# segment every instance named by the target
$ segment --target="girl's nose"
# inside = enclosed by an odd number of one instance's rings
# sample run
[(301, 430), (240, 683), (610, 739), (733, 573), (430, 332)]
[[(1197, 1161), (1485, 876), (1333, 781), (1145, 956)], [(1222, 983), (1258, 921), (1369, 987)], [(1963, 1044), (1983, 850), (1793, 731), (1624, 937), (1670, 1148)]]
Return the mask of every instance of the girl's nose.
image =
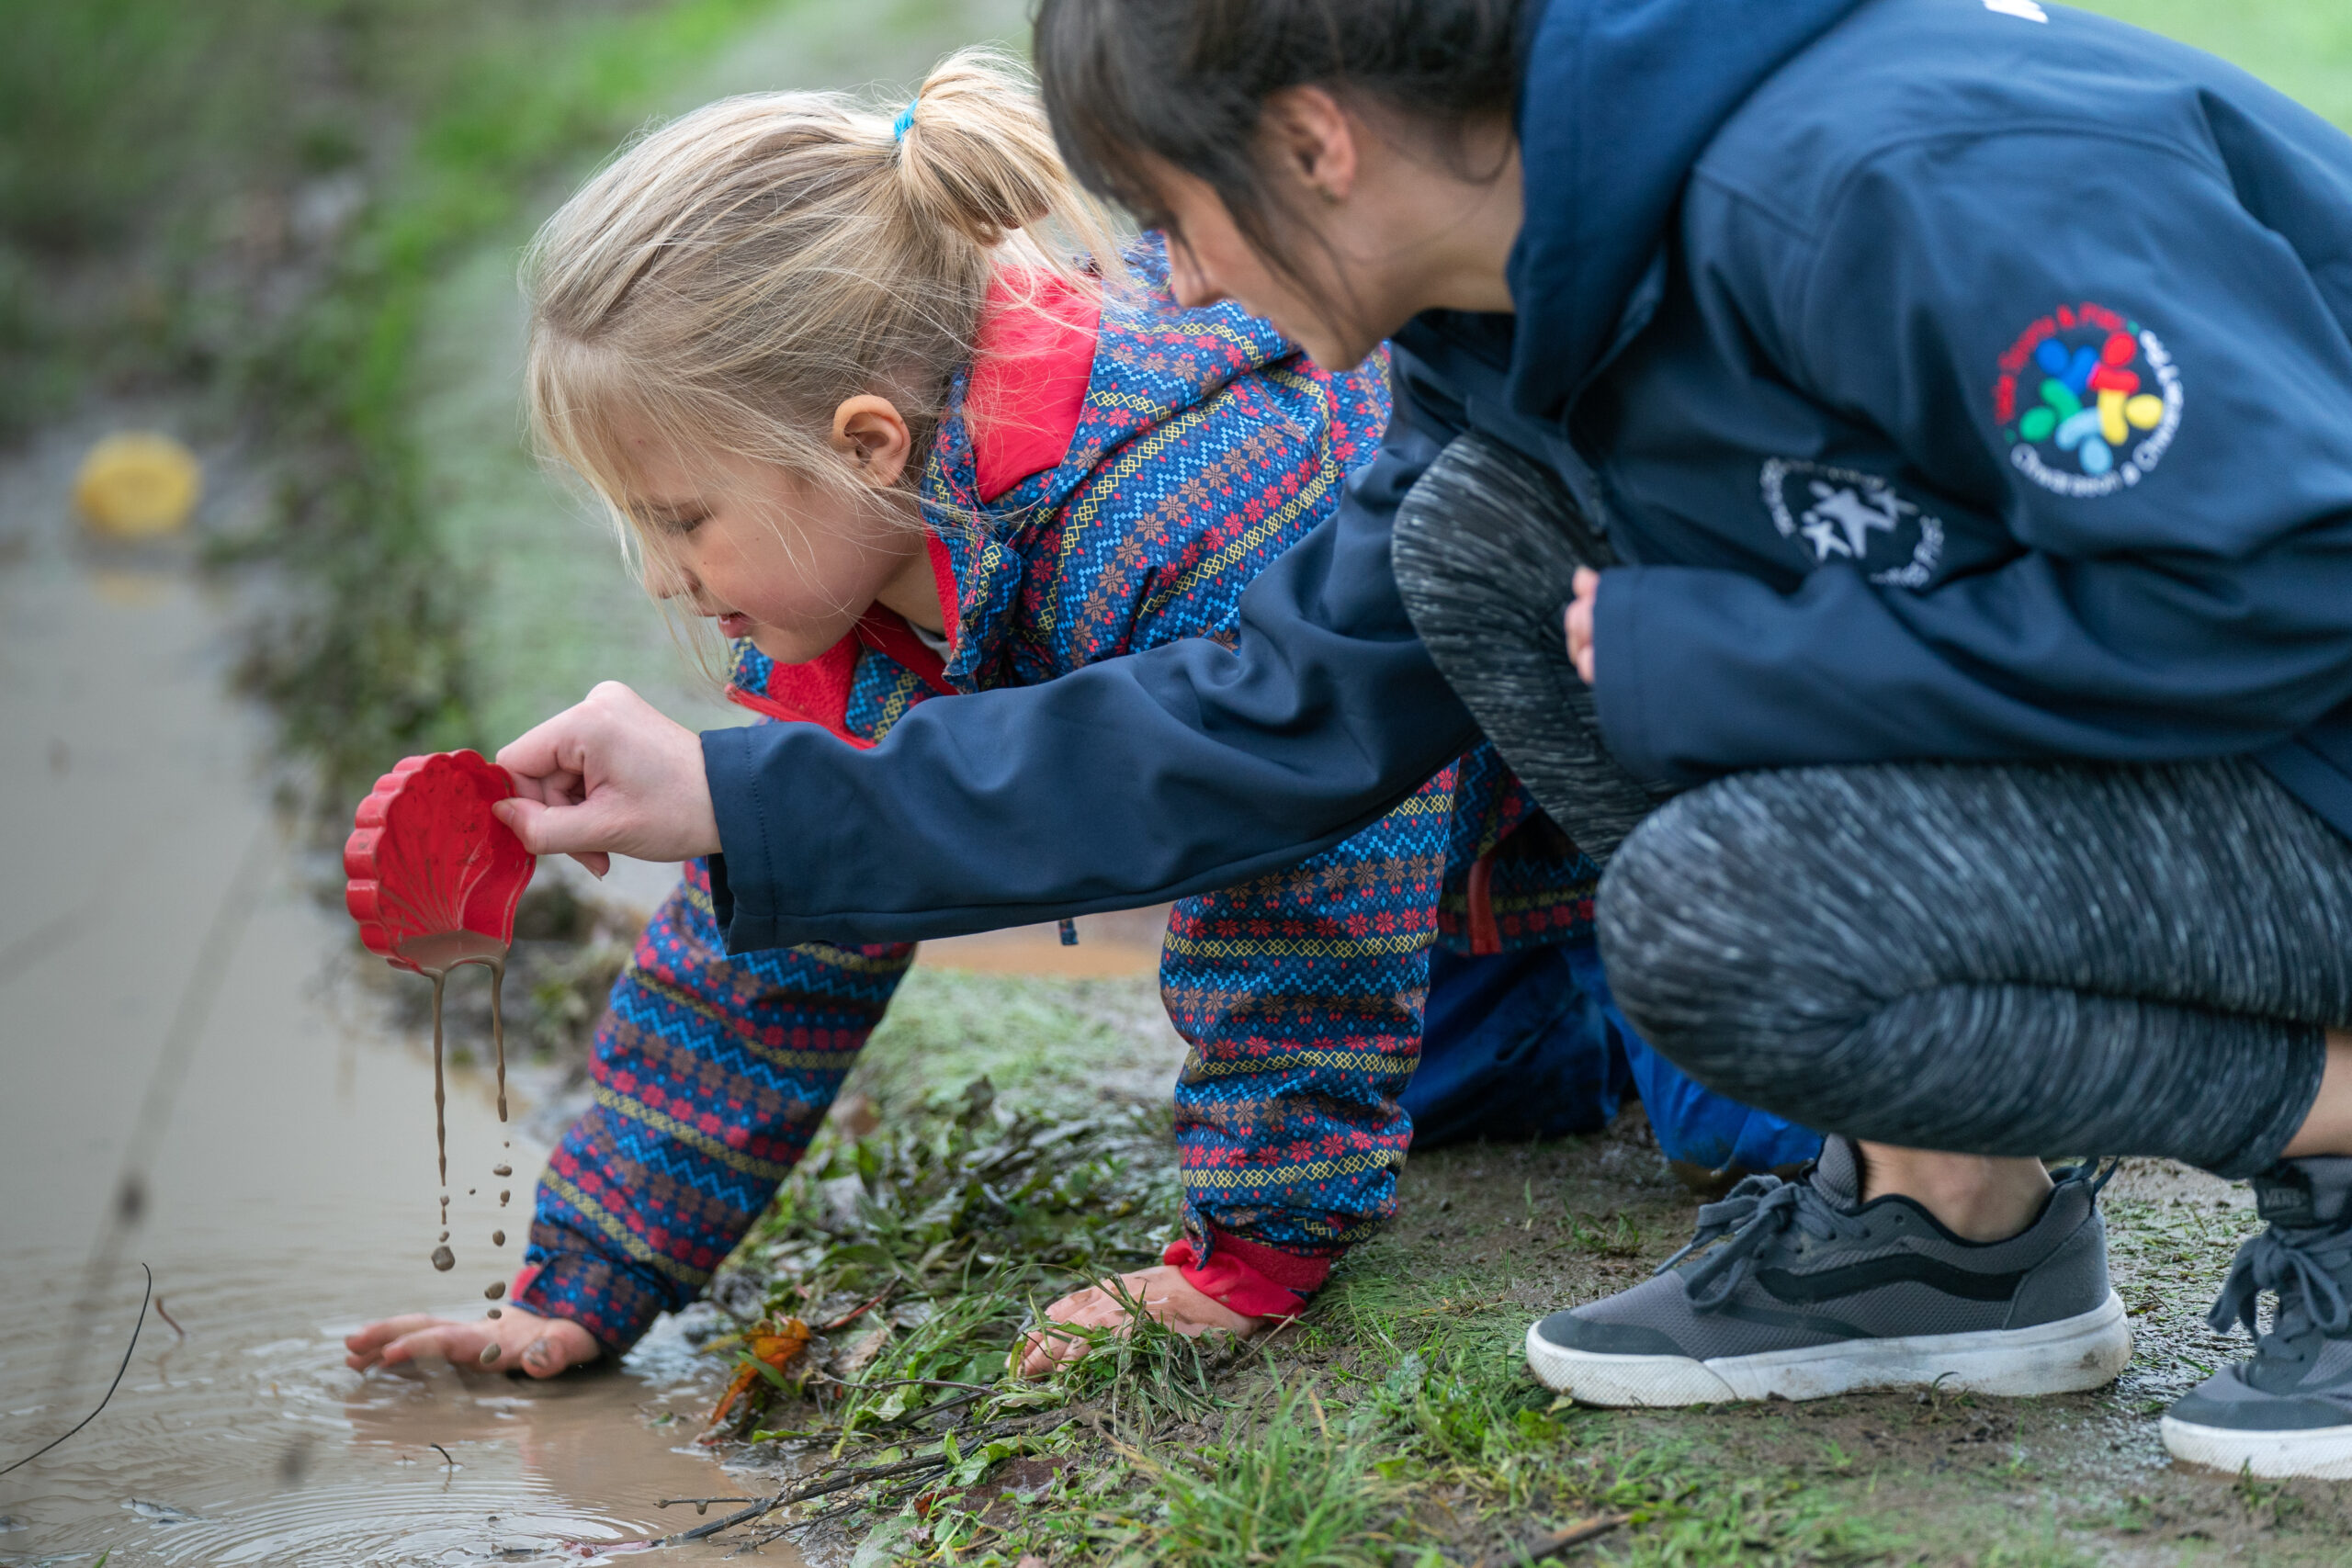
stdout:
[(650, 551), (643, 559), (642, 579), (646, 592), (658, 602), (673, 598), (691, 596), (697, 587), (692, 573), (677, 564)]

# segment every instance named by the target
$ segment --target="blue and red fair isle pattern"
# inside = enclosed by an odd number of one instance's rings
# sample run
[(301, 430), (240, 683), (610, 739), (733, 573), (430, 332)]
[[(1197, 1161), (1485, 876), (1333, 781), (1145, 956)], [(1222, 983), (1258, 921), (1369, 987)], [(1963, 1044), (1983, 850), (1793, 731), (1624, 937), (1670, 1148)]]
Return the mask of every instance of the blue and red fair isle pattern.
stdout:
[[(1287, 871), (1176, 905), (1162, 955), (1162, 998), (1191, 1051), (1175, 1093), (1187, 1235), (1201, 1264), (1222, 1252), (1304, 1297), (1342, 1252), (1389, 1215), (1410, 1129), (1395, 1100), (1417, 1062), (1430, 943), (1470, 944), (1473, 867), (1495, 918), (1485, 945), (1555, 944), (1588, 931), (1596, 870), (1543, 818), (1488, 748), (1477, 749), (1347, 843)], [(1186, 311), (1160, 295), (1158, 256), (1139, 266), (1154, 293), (1105, 304), (1087, 400), (1065, 459), (989, 502), (979, 499), (960, 378), (924, 480), (933, 525), (950, 554), (959, 604), (944, 677), (958, 692), (1045, 682), (1092, 661), (1188, 637), (1228, 633), (1247, 582), (1331, 511), (1346, 473), (1371, 457), (1389, 413), (1382, 363), (1340, 377), (1319, 371), (1265, 324), (1229, 306)], [(729, 957), (714, 927), (705, 868), (696, 864), (641, 939), (594, 1043), (594, 1105), (569, 1132), (542, 1180), (518, 1305), (578, 1320), (616, 1350), (697, 1293), (797, 1161), (911, 959), (911, 946), (809, 946)], [(919, 674), (868, 647), (852, 680), (845, 728), (877, 740), (911, 705), (941, 694)], [(773, 666), (746, 643), (738, 649), (737, 684), (763, 692)]]

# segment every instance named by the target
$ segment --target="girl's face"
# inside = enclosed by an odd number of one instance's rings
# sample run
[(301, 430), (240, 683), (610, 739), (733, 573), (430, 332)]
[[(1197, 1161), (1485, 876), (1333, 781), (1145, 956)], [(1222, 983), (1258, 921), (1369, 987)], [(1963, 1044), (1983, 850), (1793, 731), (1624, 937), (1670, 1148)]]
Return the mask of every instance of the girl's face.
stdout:
[(803, 663), (831, 649), (878, 601), (934, 630), (941, 619), (930, 565), (911, 501), (883, 482), (847, 494), (776, 465), (722, 453), (687, 455), (633, 441), (643, 491), (636, 520), (647, 537), (646, 587), (658, 599), (684, 599), (730, 639), (745, 637), (778, 662)]

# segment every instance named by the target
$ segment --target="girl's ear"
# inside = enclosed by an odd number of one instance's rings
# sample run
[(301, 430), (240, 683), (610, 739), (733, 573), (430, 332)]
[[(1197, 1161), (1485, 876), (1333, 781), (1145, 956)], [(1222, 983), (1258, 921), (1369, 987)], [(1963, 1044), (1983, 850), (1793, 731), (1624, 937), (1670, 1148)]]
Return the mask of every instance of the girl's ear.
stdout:
[(862, 393), (845, 400), (836, 409), (831, 440), (831, 446), (856, 468), (861, 478), (877, 488), (891, 488), (903, 477), (913, 453), (912, 436), (905, 419), (888, 399)]

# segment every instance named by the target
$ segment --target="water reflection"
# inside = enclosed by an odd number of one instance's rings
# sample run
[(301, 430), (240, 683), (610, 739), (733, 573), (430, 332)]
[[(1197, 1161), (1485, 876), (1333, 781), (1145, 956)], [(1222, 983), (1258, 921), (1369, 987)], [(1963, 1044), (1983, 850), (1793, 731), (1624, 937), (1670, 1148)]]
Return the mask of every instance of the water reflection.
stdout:
[[(617, 1368), (541, 1382), (444, 1367), (356, 1375), (344, 1368), (341, 1336), (368, 1318), (406, 1311), (479, 1314), (481, 1286), (515, 1268), (524, 1226), (495, 1206), (501, 1186), (525, 1203), (546, 1151), (498, 1120), (484, 1075), (453, 1076), (448, 1128), (458, 1272), (437, 1276), (427, 1260), (437, 1233), (431, 1063), (422, 1043), (388, 1027), (381, 1001), (354, 980), (349, 927), (314, 900), (308, 879), (332, 872), (279, 845), (267, 820), (259, 725), (221, 695), (232, 649), (223, 611), (181, 580), (125, 600), (52, 536), (24, 525), (22, 469), (0, 476), (0, 532), (31, 541), (0, 559), (0, 1465), (40, 1446), (88, 1413), (122, 1359), (149, 1264), (164, 1313), (151, 1313), (118, 1393), (101, 1416), (51, 1454), (0, 1479), (0, 1563), (210, 1564), (429, 1564), (606, 1560), (608, 1548), (680, 1525), (662, 1496), (731, 1495), (741, 1488), (687, 1441), (717, 1383), (673, 1328)], [(248, 846), (270, 848), (266, 886), (233, 938), (207, 945)], [(218, 986), (188, 1033), (184, 1077), (157, 1066), (210, 964)], [(124, 1171), (144, 1173), (136, 1218), (119, 1221), (114, 1200)], [(716, 1561), (723, 1548), (664, 1552), (662, 1561)]]

